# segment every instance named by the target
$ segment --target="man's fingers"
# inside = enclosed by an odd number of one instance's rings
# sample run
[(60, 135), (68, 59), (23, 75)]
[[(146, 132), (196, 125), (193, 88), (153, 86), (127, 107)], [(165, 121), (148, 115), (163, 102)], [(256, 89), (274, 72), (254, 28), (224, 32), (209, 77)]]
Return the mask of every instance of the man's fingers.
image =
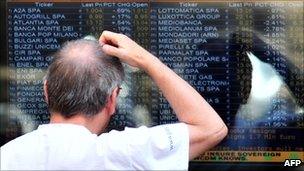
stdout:
[(108, 31), (103, 31), (99, 39), (100, 44), (105, 44), (110, 43), (108, 42), (115, 44), (113, 45), (118, 45), (118, 42), (120, 34)]
[(114, 56), (119, 58), (120, 57), (120, 53), (118, 48), (107, 44), (103, 44), (102, 47), (103, 52), (107, 54), (107, 55)]

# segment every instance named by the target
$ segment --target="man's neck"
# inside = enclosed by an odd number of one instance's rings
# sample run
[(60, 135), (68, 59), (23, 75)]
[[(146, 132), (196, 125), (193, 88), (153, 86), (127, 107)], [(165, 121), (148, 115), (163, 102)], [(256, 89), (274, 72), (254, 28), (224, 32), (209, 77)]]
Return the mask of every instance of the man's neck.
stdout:
[(91, 132), (94, 134), (99, 134), (104, 131), (105, 127), (106, 127), (106, 123), (105, 123), (99, 119), (103, 119), (98, 116), (98, 115), (90, 117), (86, 117), (85, 115), (81, 114), (77, 114), (69, 118), (65, 118), (64, 116), (59, 113), (51, 113), (50, 123), (67, 123), (72, 124), (81, 125), (85, 127)]

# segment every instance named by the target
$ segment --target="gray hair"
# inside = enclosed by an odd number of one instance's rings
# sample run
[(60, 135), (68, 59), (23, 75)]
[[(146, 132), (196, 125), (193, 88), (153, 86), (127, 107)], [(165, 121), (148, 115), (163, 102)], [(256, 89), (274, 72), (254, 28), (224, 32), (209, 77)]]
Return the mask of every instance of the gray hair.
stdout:
[(53, 61), (49, 67), (45, 79), (47, 81), (48, 107), (51, 112), (58, 112), (67, 118), (79, 113), (85, 114), (87, 116), (91, 116), (95, 115), (102, 110), (113, 90), (121, 85), (124, 77), (123, 66), (118, 58), (108, 56), (102, 52), (101, 47), (98, 42), (98, 41), (90, 39), (79, 39), (71, 41), (65, 43), (60, 50), (55, 53)]

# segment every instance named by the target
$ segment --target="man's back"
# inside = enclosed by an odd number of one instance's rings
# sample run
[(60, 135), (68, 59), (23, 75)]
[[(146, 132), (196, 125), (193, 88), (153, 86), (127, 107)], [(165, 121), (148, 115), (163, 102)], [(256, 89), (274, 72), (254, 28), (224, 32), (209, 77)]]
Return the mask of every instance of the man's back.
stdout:
[(161, 126), (154, 128), (141, 127), (136, 129), (128, 128), (124, 131), (113, 131), (99, 135), (93, 134), (83, 126), (70, 124), (49, 124), (40, 126), (37, 130), (20, 137), (1, 147), (1, 169), (7, 170), (43, 170), (47, 169), (56, 170), (63, 170), (67, 169), (78, 170), (106, 170), (113, 169), (117, 170), (152, 169), (160, 168), (167, 169), (187, 169), (188, 165), (188, 147), (189, 143), (184, 136), (188, 136), (186, 124), (177, 124)]

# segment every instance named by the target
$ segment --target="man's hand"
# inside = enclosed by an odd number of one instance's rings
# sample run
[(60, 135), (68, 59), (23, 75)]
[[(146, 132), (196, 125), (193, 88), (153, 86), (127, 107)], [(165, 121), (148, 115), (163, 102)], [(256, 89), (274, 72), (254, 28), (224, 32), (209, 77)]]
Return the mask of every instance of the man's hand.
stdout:
[(102, 47), (102, 49), (106, 54), (120, 58), (122, 61), (132, 66), (144, 69), (146, 59), (145, 58), (150, 53), (140, 46), (135, 42), (125, 35), (108, 31), (103, 31), (99, 39), (99, 41)]

